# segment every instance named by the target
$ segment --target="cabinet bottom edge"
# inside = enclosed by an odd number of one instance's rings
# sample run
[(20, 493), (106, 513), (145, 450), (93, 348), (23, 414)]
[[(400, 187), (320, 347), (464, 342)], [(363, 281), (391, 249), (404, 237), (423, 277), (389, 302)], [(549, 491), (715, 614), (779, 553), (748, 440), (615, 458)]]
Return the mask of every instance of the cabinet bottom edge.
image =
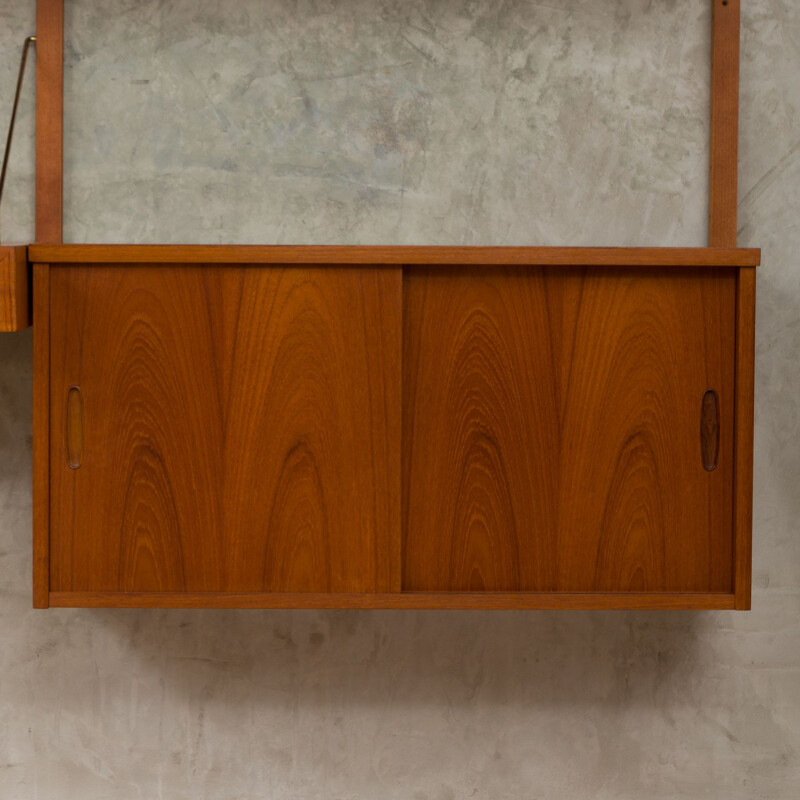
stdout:
[(409, 592), (387, 593), (282, 593), (160, 592), (59, 592), (49, 593), (49, 607), (115, 608), (295, 609), (504, 610), (734, 610), (735, 594), (726, 592), (579, 593), (569, 592)]

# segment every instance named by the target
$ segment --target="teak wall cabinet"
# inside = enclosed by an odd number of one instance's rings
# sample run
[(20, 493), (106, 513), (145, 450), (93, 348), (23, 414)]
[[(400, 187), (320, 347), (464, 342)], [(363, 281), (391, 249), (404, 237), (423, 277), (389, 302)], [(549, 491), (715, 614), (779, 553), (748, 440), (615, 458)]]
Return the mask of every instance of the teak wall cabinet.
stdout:
[(61, 245), (62, 0), (38, 0), (37, 244), (0, 251), (3, 329), (17, 329), (28, 323), (27, 269), (32, 273), (34, 339), (34, 606), (465, 608), (749, 608), (750, 602), (754, 302), (759, 250), (735, 248), (739, 0), (714, 0), (709, 248), (382, 247)]
[(740, 532), (735, 523), (737, 316), (741, 275), (757, 263), (758, 251), (727, 249), (349, 248), (78, 246), (31, 246), (34, 270), (37, 424), (48, 431), (39, 466), (48, 511), (39, 582), (50, 605), (183, 605), (423, 607), (733, 607)]

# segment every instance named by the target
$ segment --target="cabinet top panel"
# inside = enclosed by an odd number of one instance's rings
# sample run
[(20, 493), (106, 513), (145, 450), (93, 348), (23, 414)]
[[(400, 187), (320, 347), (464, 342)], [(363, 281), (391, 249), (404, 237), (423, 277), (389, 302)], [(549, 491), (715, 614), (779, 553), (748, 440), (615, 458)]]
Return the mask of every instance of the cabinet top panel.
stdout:
[(225, 245), (40, 245), (29, 246), (29, 261), (36, 263), (95, 263), (118, 264), (137, 263), (294, 264), (387, 264), (579, 266), (726, 267), (753, 267), (760, 264), (760, 250), (752, 248), (691, 248), (651, 247), (636, 248), (576, 247), (548, 247), (406, 246)]

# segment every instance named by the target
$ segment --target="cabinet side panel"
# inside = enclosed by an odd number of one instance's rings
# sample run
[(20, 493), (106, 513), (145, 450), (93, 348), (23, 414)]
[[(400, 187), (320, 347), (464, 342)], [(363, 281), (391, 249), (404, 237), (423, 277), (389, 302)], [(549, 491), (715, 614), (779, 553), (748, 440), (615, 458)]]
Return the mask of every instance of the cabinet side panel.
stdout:
[[(391, 558), (392, 542), (399, 541), (401, 283), (399, 269), (294, 267), (130, 266), (67, 266), (53, 273), (53, 536), (53, 584), (61, 591), (294, 592), (389, 591), (400, 566)], [(66, 425), (72, 386), (79, 390), (84, 437), (67, 452)]]
[(743, 268), (738, 271), (737, 292), (737, 326), (735, 452), (734, 523), (735, 539), (734, 574), (735, 608), (745, 610), (751, 607), (752, 560), (753, 470), (754, 428), (754, 381), (756, 268)]
[(38, 608), (48, 608), (50, 576), (50, 531), (49, 430), (50, 335), (49, 286), (50, 267), (45, 264), (34, 264), (32, 268), (33, 276), (33, 317), (34, 321), (33, 374), (33, 607)]
[[(607, 269), (467, 269), (455, 272), (432, 268), (411, 272), (406, 279), (404, 306), (404, 589), (423, 591), (573, 591), (632, 592), (731, 591), (735, 306), (734, 271)], [(719, 452), (716, 470), (704, 469), (701, 432), (703, 398), (710, 388), (719, 398)]]

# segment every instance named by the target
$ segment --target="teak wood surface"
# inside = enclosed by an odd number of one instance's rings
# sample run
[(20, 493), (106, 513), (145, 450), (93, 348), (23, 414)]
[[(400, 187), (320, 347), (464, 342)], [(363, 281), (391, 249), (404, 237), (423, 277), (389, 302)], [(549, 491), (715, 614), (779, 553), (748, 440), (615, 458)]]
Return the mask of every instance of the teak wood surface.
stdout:
[(33, 329), (33, 518), (33, 606), (41, 608), (49, 605), (50, 488), (50, 400), (49, 396), (50, 376), (50, 341), (49, 328), (50, 318), (49, 285), (50, 268), (45, 264), (34, 264), (32, 268), (33, 280), (33, 311), (35, 322)]
[[(491, 264), (441, 264), (441, 248), (424, 249), (433, 264), (398, 265), (390, 248), (366, 248), (387, 263), (351, 264), (345, 248), (331, 248), (341, 263), (296, 264), (285, 249), (254, 249), (267, 263), (124, 262), (144, 248), (95, 246), (104, 259), (90, 264), (59, 261), (66, 246), (30, 249), (54, 262), (33, 267), (49, 312), (49, 331), (36, 335), (36, 414), (49, 420), (46, 476), (37, 458), (38, 487), (48, 487), (48, 515), (38, 515), (37, 559), (36, 604), (244, 607), (506, 608), (728, 608), (734, 605), (733, 497), (737, 268), (704, 249), (706, 266), (628, 266), (629, 252), (616, 267), (605, 254), (594, 266)], [(702, 433), (706, 390), (717, 393), (719, 444), (716, 470), (706, 471)], [(758, 263), (758, 252), (744, 251), (732, 260)], [(550, 249), (530, 248), (533, 263)]]
[[(50, 268), (51, 335), (50, 585), (51, 591), (386, 592), (399, 589), (401, 280), (400, 269), (269, 269), (181, 267), (158, 270), (135, 265), (123, 270), (106, 267)], [(82, 411), (68, 414), (70, 388), (80, 391)]]
[(36, 189), (35, 218), (37, 242), (58, 243), (62, 241), (63, 193), (63, 68), (64, 0), (37, 0), (36, 35), (36, 172), (35, 179)]
[[(713, 18), (712, 30), (711, 117), (709, 202), (709, 247), (731, 247), (737, 244), (739, 63), (740, 59), (740, 0), (712, 0)], [(737, 320), (735, 421), (736, 439), (734, 493), (735, 524), (734, 577), (736, 609), (749, 609), (751, 605), (754, 392), (755, 318), (755, 269), (745, 268), (738, 270), (736, 310)]]
[(114, 264), (312, 264), (330, 265), (337, 264), (453, 265), (588, 266), (687, 267), (704, 267), (758, 266), (761, 250), (739, 248), (617, 247), (541, 247), (519, 246), (490, 247), (472, 246), (380, 246), (290, 245), (37, 245), (29, 247), (30, 261), (45, 263)]
[[(420, 591), (539, 591), (602, 592), (731, 591), (735, 274), (733, 270), (564, 269), (554, 268), (410, 272), (405, 278), (404, 339), (404, 588)], [(704, 395), (710, 387), (718, 394), (720, 410), (719, 464), (711, 473), (704, 468), (700, 433)]]
[(50, 606), (57, 607), (175, 608), (276, 609), (395, 609), (418, 610), (624, 610), (725, 610), (734, 608), (733, 596), (726, 593), (569, 593), (518, 592), (510, 593), (407, 592), (381, 594), (359, 593), (215, 593), (55, 592), (50, 595)]

